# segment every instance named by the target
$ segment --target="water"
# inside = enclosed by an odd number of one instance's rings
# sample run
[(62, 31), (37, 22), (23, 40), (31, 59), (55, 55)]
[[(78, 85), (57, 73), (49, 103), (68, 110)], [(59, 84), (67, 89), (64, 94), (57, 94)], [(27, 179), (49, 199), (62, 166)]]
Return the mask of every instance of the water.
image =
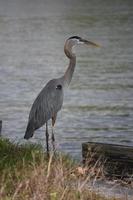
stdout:
[[(58, 115), (55, 131), (57, 148), (78, 157), (81, 155), (81, 143), (91, 141), (113, 143), (133, 146), (133, 22), (133, 2), (130, 0), (120, 0), (106, 1), (102, 0), (66, 1), (54, 1), (32, 0), (28, 1), (20, 0), (4, 1), (0, 0), (0, 5), (0, 119), (3, 120), (3, 135), (14, 141), (21, 142), (24, 134), (31, 105), (39, 92), (49, 79), (62, 76), (67, 66), (68, 61), (64, 54), (63, 49), (65, 39), (73, 35), (78, 35), (101, 44), (101, 48), (76, 47), (77, 63), (74, 75), (71, 84), (65, 94), (64, 103), (62, 110)], [(37, 131), (32, 141), (44, 144), (44, 127)]]

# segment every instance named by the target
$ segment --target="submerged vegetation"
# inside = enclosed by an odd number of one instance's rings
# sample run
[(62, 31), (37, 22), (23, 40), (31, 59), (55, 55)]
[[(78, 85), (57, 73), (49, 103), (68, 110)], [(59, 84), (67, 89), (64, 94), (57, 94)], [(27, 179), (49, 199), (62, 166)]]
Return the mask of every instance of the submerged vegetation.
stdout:
[(12, 144), (9, 140), (5, 139), (0, 139), (0, 199), (3, 200), (33, 200), (31, 199), (38, 200), (79, 200), (77, 199), (86, 200), (107, 200), (107, 199), (96, 194), (89, 188), (88, 183), (89, 179), (85, 172), (83, 168), (76, 163), (70, 158), (61, 154), (51, 155), (49, 159), (48, 159), (41, 146), (37, 145), (20, 145)]

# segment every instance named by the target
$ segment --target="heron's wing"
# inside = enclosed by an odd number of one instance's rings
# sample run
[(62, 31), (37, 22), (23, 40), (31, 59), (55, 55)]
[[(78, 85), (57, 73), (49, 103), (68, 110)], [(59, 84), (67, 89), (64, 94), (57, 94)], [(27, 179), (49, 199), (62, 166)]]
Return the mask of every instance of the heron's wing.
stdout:
[(58, 84), (57, 81), (53, 80), (50, 80), (47, 85), (44, 87), (35, 100), (32, 106), (29, 117), (29, 121), (33, 121), (34, 126), (34, 130), (39, 128), (43, 125), (51, 118), (55, 115), (56, 115), (59, 110), (61, 109), (63, 101), (63, 91), (60, 91), (56, 90), (56, 84)]

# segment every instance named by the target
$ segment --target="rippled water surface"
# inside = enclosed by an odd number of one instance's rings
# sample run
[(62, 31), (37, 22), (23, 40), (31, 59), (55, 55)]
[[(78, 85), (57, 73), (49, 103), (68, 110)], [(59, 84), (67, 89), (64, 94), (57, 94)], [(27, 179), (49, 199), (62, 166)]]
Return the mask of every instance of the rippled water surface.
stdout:
[[(3, 121), (3, 135), (15, 141), (21, 142), (24, 134), (31, 105), (37, 95), (44, 85), (52, 78), (61, 76), (64, 72), (68, 64), (68, 61), (64, 54), (63, 49), (65, 39), (73, 35), (78, 35), (101, 44), (101, 48), (76, 47), (77, 63), (75, 71), (70, 87), (66, 90), (63, 107), (61, 112), (59, 112), (55, 130), (57, 148), (76, 156), (81, 155), (81, 144), (86, 141), (93, 141), (100, 142), (124, 144), (133, 146), (133, 1), (129, 0), (120, 0), (106, 1), (102, 0), (64, 1), (33, 0), (29, 1), (15, 0), (10, 1), (0, 1), (0, 117)], [(45, 137), (44, 131), (45, 127), (37, 130), (34, 138), (30, 141), (44, 143)]]

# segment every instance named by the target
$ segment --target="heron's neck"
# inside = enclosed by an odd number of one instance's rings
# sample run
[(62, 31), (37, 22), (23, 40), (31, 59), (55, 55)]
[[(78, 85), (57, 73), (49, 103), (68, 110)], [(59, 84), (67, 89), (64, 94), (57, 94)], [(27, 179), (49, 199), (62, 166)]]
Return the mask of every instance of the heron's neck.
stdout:
[(70, 59), (68, 68), (67, 69), (64, 75), (65, 84), (66, 82), (68, 86), (69, 85), (71, 81), (74, 71), (76, 63), (76, 57), (74, 53), (72, 51), (72, 46), (67, 45), (64, 47), (64, 51), (67, 57)]
[(64, 75), (64, 79), (68, 86), (70, 84), (74, 71), (76, 63), (76, 56), (72, 58), (71, 57), (69, 64), (69, 65)]

